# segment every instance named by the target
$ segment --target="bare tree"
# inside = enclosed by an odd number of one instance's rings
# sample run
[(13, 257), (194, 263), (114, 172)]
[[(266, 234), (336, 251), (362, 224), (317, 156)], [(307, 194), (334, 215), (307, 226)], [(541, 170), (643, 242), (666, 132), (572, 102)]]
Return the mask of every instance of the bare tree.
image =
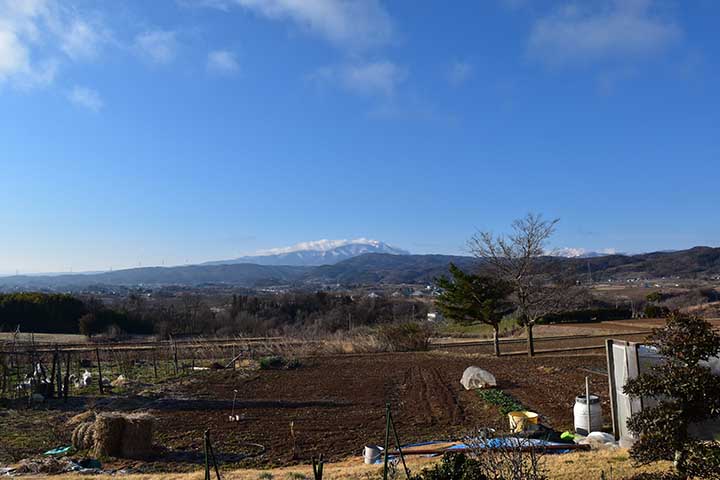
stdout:
[(477, 232), (468, 242), (469, 249), (474, 256), (485, 261), (493, 274), (512, 285), (514, 292), (514, 298), (517, 308), (518, 321), (526, 328), (529, 357), (534, 355), (533, 328), (537, 321), (546, 315), (560, 311), (567, 306), (571, 299), (572, 289), (558, 277), (553, 277), (548, 270), (542, 268), (541, 257), (547, 256), (546, 243), (555, 231), (559, 219), (546, 220), (539, 214), (528, 213), (524, 218), (513, 221), (510, 234), (497, 235), (487, 231)]

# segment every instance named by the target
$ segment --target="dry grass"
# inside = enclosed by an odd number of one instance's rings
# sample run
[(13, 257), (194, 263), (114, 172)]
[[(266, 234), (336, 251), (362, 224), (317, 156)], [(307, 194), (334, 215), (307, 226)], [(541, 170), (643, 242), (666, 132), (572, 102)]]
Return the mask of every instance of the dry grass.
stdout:
[[(549, 456), (545, 457), (545, 465), (550, 473), (549, 478), (553, 480), (576, 480), (580, 478), (590, 480), (599, 480), (603, 471), (608, 479), (612, 478), (617, 480), (642, 472), (658, 472), (665, 471), (671, 467), (671, 462), (662, 462), (645, 467), (636, 467), (634, 463), (629, 457), (627, 450), (612, 450), (585, 452), (579, 452), (562, 455)], [(612, 468), (612, 477), (610, 475)]]
[[(78, 334), (43, 333), (35, 333), (31, 335), (30, 333), (21, 333), (16, 339), (18, 342), (29, 343), (33, 341), (37, 343), (57, 344), (74, 343), (88, 343), (88, 340), (86, 336)], [(12, 341), (15, 335), (14, 332), (0, 332), (0, 342), (5, 341)]]
[[(640, 472), (660, 472), (669, 468), (669, 462), (654, 465), (650, 467), (636, 468), (629, 458), (626, 450), (580, 452), (561, 455), (552, 455), (545, 457), (545, 465), (549, 472), (549, 480), (599, 480), (601, 472), (605, 472), (606, 478), (618, 480)], [(382, 467), (375, 465), (364, 465), (360, 457), (326, 465), (324, 471), (325, 480), (377, 479), (381, 478)], [(278, 480), (292, 478), (292, 473), (303, 475), (307, 478), (312, 478), (312, 467), (308, 464), (267, 470), (251, 469), (222, 472), (223, 478), (229, 480), (257, 480), (263, 478), (272, 478)], [(200, 480), (204, 473), (199, 469), (196, 473), (173, 473), (123, 476), (123, 480)], [(412, 457), (407, 460), (411, 469), (416, 472), (438, 460), (438, 458), (424, 458)], [(59, 475), (55, 479), (76, 479), (77, 475)], [(103, 480), (108, 477), (98, 476), (88, 476), (83, 478)], [(612, 477), (609, 476), (612, 466)], [(405, 478), (403, 474), (398, 478)]]

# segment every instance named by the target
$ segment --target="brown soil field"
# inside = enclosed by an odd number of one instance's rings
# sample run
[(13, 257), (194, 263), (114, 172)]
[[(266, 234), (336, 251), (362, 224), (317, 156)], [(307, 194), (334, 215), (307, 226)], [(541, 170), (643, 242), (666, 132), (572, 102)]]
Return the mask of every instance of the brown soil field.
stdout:
[[(495, 406), (487, 404), (474, 392), (464, 390), (459, 381), (465, 368), (475, 364), (496, 375), (499, 387), (528, 408), (541, 414), (544, 423), (561, 430), (571, 428), (574, 397), (583, 391), (585, 375), (592, 375), (594, 391), (602, 396), (607, 417), (607, 378), (584, 371), (605, 369), (605, 355), (518, 357), (497, 358), (455, 353), (432, 352), (325, 356), (304, 359), (300, 367), (292, 370), (241, 370), (199, 371), (188, 377), (155, 385), (136, 395), (79, 399), (66, 406), (47, 404), (47, 423), (33, 427), (60, 432), (54, 439), (59, 443), (69, 440), (70, 431), (63, 431), (62, 421), (87, 407), (101, 410), (148, 411), (158, 418), (156, 441), (163, 448), (152, 462), (119, 462), (118, 467), (134, 467), (146, 471), (174, 471), (195, 468), (202, 460), (202, 439), (204, 430), (210, 429), (214, 448), (222, 464), (269, 467), (306, 462), (321, 453), (331, 462), (359, 454), (365, 444), (383, 442), (385, 402), (390, 402), (401, 443), (456, 439), (481, 426), (507, 430), (507, 422)], [(46, 447), (29, 443), (12, 453), (13, 460), (36, 454)], [(240, 415), (240, 422), (229, 422), (236, 390), (235, 414)], [(291, 421), (295, 434), (294, 443), (290, 434)]]
[[(292, 370), (242, 372), (230, 370), (202, 372), (191, 379), (162, 387), (163, 396), (152, 400), (137, 397), (99, 402), (96, 406), (105, 409), (139, 409), (149, 411), (158, 418), (158, 441), (167, 449), (159, 461), (174, 463), (195, 463), (201, 449), (203, 430), (210, 429), (214, 446), (222, 462), (256, 466), (285, 465), (305, 461), (322, 453), (329, 461), (337, 461), (360, 452), (366, 443), (383, 443), (385, 402), (390, 403), (402, 443), (460, 438), (478, 427), (489, 427), (506, 431), (507, 422), (494, 406), (484, 403), (475, 392), (465, 391), (459, 383), (463, 370), (470, 365), (477, 365), (493, 373), (502, 389), (532, 410), (541, 413), (545, 424), (563, 430), (571, 427), (574, 397), (584, 389), (585, 368), (598, 370), (605, 367), (605, 356), (485, 358), (455, 354), (429, 353), (394, 354), (344, 355), (306, 359), (300, 368)], [(605, 377), (597, 376), (596, 390), (603, 398), (607, 411), (607, 384)], [(238, 422), (228, 422), (236, 389), (237, 397), (234, 411), (242, 419)], [(263, 454), (245, 460), (246, 455), (260, 453), (256, 444), (264, 446)], [(294, 449), (290, 429), (291, 421), (295, 435)]]

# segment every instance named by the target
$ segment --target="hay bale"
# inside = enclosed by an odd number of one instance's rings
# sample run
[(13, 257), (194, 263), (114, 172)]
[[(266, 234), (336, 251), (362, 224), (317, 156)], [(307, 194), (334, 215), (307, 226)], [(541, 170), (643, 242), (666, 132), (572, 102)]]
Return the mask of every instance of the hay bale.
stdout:
[(91, 410), (86, 411), (74, 416), (67, 420), (66, 425), (69, 427), (73, 427), (82, 423), (90, 422), (94, 422), (95, 418), (95, 412)]
[(121, 414), (110, 412), (105, 412), (97, 415), (94, 425), (94, 455), (100, 457), (119, 457), (122, 453), (122, 443), (125, 424), (125, 418)]
[(153, 435), (155, 419), (150, 415), (146, 413), (137, 413), (124, 416), (125, 424), (122, 439), (122, 458), (143, 458), (152, 455)]
[(73, 447), (77, 450), (81, 450), (80, 433), (84, 426), (82, 423), (81, 425), (77, 425), (73, 430), (71, 438), (71, 443)]
[(84, 434), (82, 440), (85, 449), (94, 449), (95, 445), (95, 427), (94, 423), (89, 423), (88, 427), (84, 430)]
[(73, 430), (72, 439), (72, 444), (75, 449), (80, 450), (94, 449), (94, 422), (86, 422), (80, 424)]

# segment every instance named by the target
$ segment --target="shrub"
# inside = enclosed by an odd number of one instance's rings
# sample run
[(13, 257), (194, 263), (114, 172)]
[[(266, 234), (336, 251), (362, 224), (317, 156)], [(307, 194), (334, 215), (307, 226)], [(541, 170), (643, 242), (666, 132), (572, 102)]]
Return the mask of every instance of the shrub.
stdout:
[(668, 316), (671, 313), (667, 307), (651, 304), (647, 304), (644, 309), (644, 313), (645, 317), (650, 318), (660, 318)]
[(260, 368), (264, 370), (276, 369), (280, 369), (285, 365), (285, 361), (282, 357), (278, 356), (270, 356), (268, 357), (262, 357), (259, 362)]
[(421, 473), (411, 477), (411, 480), (488, 480), (488, 477), (482, 473), (481, 465), (478, 460), (470, 458), (462, 453), (448, 453), (443, 456), (441, 462), (430, 468), (423, 469)]
[(688, 429), (690, 424), (720, 417), (720, 377), (715, 376), (704, 362), (720, 353), (720, 336), (709, 323), (701, 319), (676, 313), (668, 317), (665, 327), (654, 331), (652, 336), (653, 342), (665, 359), (663, 363), (627, 383), (624, 388), (625, 394), (635, 398), (653, 398), (659, 401), (657, 405), (633, 414), (628, 423), (629, 429), (640, 437), (631, 450), (631, 456), (642, 464), (660, 460), (674, 460), (677, 477), (683, 479), (692, 477), (720, 479), (720, 447), (704, 443), (691, 437)]
[(516, 448), (501, 448), (485, 449), (472, 446), (473, 452), (470, 456), (462, 453), (446, 453), (440, 462), (432, 467), (424, 469), (419, 475), (412, 476), (410, 480), (546, 480), (545, 470), (541, 466), (541, 456), (537, 451), (524, 452)]
[(260, 369), (264, 370), (283, 369), (292, 369), (299, 368), (301, 364), (300, 360), (296, 358), (288, 360), (281, 356), (269, 356), (267, 357), (262, 357), (259, 362)]
[(302, 365), (300, 360), (296, 358), (293, 358), (286, 362), (285, 367), (287, 369), (294, 369), (298, 368)]
[(400, 324), (394, 324), (384, 325), (379, 328), (378, 335), (381, 340), (386, 344), (389, 350), (396, 351), (424, 351), (428, 350), (433, 331), (430, 326), (416, 323), (404, 323)]

